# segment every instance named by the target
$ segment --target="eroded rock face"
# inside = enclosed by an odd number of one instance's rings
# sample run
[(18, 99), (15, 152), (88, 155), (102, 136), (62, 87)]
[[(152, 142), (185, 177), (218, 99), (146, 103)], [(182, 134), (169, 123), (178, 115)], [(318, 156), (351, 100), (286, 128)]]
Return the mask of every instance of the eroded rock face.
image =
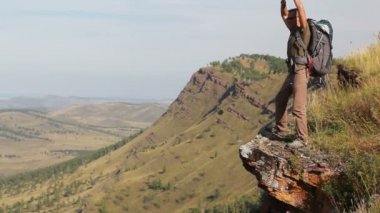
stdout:
[(252, 141), (240, 147), (240, 156), (247, 171), (255, 175), (258, 181), (258, 185), (268, 194), (269, 198), (263, 204), (262, 209), (263, 213), (269, 210), (276, 212), (284, 212), (288, 211), (293, 212), (297, 211), (306, 212), (332, 212), (333, 208), (326, 194), (322, 192), (321, 188), (323, 183), (332, 178), (338, 177), (340, 173), (338, 168), (330, 168), (327, 160), (327, 156), (322, 154), (310, 154), (307, 147), (300, 150), (292, 150), (285, 147), (285, 142), (273, 141), (259, 135)]

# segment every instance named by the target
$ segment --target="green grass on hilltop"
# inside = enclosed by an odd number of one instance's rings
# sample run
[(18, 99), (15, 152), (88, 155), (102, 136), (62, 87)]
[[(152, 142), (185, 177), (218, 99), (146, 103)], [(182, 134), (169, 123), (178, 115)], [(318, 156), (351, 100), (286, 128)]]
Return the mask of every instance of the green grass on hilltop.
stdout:
[(235, 57), (227, 59), (222, 62), (216, 61), (210, 63), (211, 66), (225, 72), (232, 73), (244, 79), (260, 80), (269, 76), (270, 74), (283, 73), (287, 72), (287, 66), (284, 59), (268, 55), (253, 54), (251, 55), (243, 54), (238, 57)]
[(329, 90), (319, 92), (313, 96), (309, 106), (309, 124), (312, 131), (311, 136), (311, 142), (315, 146), (331, 153), (335, 158), (335, 162), (345, 164), (346, 181), (341, 180), (336, 183), (330, 184), (325, 187), (336, 203), (336, 207), (340, 210), (359, 207), (355, 204), (369, 199), (371, 195), (380, 193), (380, 83), (380, 39), (364, 50), (355, 53), (341, 60), (341, 63), (353, 69), (358, 70), (361, 77), (362, 85), (360, 88), (344, 88), (338, 85), (338, 83), (332, 84)]

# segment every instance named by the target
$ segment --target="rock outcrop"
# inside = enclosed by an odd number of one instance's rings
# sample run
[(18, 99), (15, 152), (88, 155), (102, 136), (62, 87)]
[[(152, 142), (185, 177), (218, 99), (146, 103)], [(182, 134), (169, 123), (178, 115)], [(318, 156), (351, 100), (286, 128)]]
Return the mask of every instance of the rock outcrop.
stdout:
[[(221, 102), (227, 97), (231, 95), (237, 95), (245, 99), (253, 106), (262, 109), (264, 113), (270, 114), (275, 112), (270, 108), (268, 103), (265, 103), (257, 98), (247, 93), (246, 88), (252, 84), (256, 82), (252, 80), (250, 81), (240, 80), (234, 79), (234, 81), (226, 81), (222, 78), (215, 74), (212, 68), (201, 68), (197, 73), (193, 75), (191, 81), (193, 84), (197, 84), (199, 88), (199, 92), (204, 92), (204, 86), (207, 82), (211, 82), (215, 85), (220, 87), (224, 89), (225, 93), (220, 97), (219, 102)], [(235, 113), (240, 117), (246, 120), (250, 120), (241, 116), (241, 113)], [(230, 112), (234, 112), (234, 109), (230, 108)]]
[(356, 88), (360, 87), (361, 85), (361, 79), (359, 74), (360, 72), (361, 71), (349, 69), (343, 65), (341, 64), (340, 64), (336, 67), (338, 68), (337, 77), (338, 80), (340, 85), (344, 87), (350, 86)]
[(328, 197), (321, 189), (323, 183), (333, 178), (338, 177), (341, 173), (339, 168), (332, 168), (329, 164), (327, 155), (321, 154), (311, 154), (307, 147), (299, 150), (294, 150), (286, 148), (286, 143), (269, 139), (258, 134), (254, 140), (240, 147), (240, 156), (247, 171), (255, 175), (258, 181), (258, 186), (263, 189), (267, 195), (262, 204), (261, 208), (262, 212), (331, 212), (333, 209), (330, 201)]

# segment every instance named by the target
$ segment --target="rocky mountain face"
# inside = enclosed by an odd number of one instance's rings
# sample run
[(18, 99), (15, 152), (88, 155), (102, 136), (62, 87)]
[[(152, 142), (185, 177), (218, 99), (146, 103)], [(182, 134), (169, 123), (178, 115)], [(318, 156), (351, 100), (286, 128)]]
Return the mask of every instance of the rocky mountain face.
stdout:
[[(338, 175), (338, 170), (330, 166), (322, 154), (316, 158), (308, 153), (285, 149), (283, 143), (258, 138), (240, 148), (240, 157), (249, 174), (240, 165), (240, 159), (236, 152), (242, 143), (251, 140), (273, 115), (273, 98), (281, 85), (284, 75), (276, 74), (257, 81), (244, 79), (231, 73), (221, 71), (214, 68), (202, 68), (192, 76), (188, 83), (168, 109), (154, 124), (137, 137), (119, 149), (80, 168), (74, 173), (56, 177), (49, 182), (42, 184), (47, 188), (57, 182), (62, 183), (54, 188), (55, 192), (49, 194), (63, 194), (63, 198), (55, 197), (49, 205), (49, 209), (59, 209), (58, 212), (68, 212), (78, 210), (89, 212), (105, 211), (112, 212), (122, 212), (128, 209), (134, 212), (181, 212), (191, 209), (202, 211), (213, 206), (225, 204), (243, 195), (252, 195), (258, 197), (257, 183), (268, 194), (261, 207), (263, 211), (271, 210), (281, 212), (285, 209), (297, 211), (310, 211), (325, 212), (332, 208), (328, 199), (319, 188), (327, 180)], [(50, 199), (46, 192), (32, 187), (33, 181), (29, 188), (11, 195), (4, 189), (1, 203), (8, 205), (10, 210), (20, 200), (27, 201), (33, 198), (24, 209), (35, 211), (40, 200)], [(67, 195), (64, 190), (73, 185), (78, 188)], [(72, 204), (68, 203), (69, 199), (78, 201)], [(40, 210), (46, 208), (39, 206)]]
[[(267, 123), (272, 111), (273, 106), (269, 104), (280, 85), (272, 82), (281, 82), (284, 75), (274, 75), (259, 81), (247, 81), (231, 74), (212, 68), (202, 68), (193, 75), (176, 100), (170, 105), (168, 109), (153, 125), (134, 140), (121, 149), (112, 154), (112, 161), (107, 166), (106, 171), (114, 173), (127, 167), (127, 172), (119, 172), (116, 180), (107, 180), (107, 185), (112, 185), (114, 189), (104, 192), (104, 183), (98, 183), (86, 200), (87, 205), (85, 210), (96, 211), (96, 203), (102, 203), (110, 212), (119, 212), (122, 205), (116, 205), (111, 198), (122, 193), (122, 189), (128, 188), (130, 196), (123, 203), (135, 212), (182, 212), (193, 208), (205, 209), (218, 204), (224, 204), (243, 195), (258, 196), (259, 192), (254, 188), (245, 187), (252, 184), (252, 180), (239, 165), (239, 158), (236, 151), (241, 144), (256, 134), (257, 128)], [(152, 189), (151, 182), (165, 185), (158, 189)], [(117, 170), (109, 170), (114, 164), (118, 166)]]
[(261, 206), (262, 212), (283, 212), (287, 211), (296, 212), (333, 212), (333, 206), (328, 197), (322, 190), (323, 183), (338, 177), (342, 174), (342, 169), (338, 166), (333, 166), (329, 164), (329, 156), (323, 153), (315, 154), (315, 152), (311, 153), (308, 147), (295, 150), (286, 147), (286, 143), (270, 139), (259, 134), (254, 140), (240, 147), (240, 154), (244, 168), (255, 176), (258, 182), (258, 186), (268, 195), (264, 200)]
[[(209, 119), (215, 120), (216, 123), (234, 130), (233, 123), (226, 120), (222, 120), (226, 112), (239, 121), (236, 126), (241, 122), (256, 123), (258, 117), (252, 116), (258, 109), (261, 114), (268, 116), (273, 113), (273, 109), (269, 105), (273, 92), (278, 85), (271, 88), (263, 82), (245, 81), (237, 78), (232, 74), (219, 71), (212, 68), (203, 68), (193, 74), (190, 80), (175, 100), (164, 114), (153, 125), (147, 141), (153, 141), (151, 137), (155, 137), (154, 141), (160, 141), (174, 134), (177, 134), (195, 125), (197, 125)], [(266, 87), (266, 91), (261, 94), (258, 94), (259, 89)], [(238, 105), (239, 102), (244, 102), (244, 104)], [(266, 80), (271, 82), (271, 77)], [(282, 76), (275, 76), (274, 79)], [(166, 128), (163, 132), (161, 128)], [(145, 143), (139, 143), (140, 146)], [(247, 106), (253, 108), (245, 108)]]
[[(23, 190), (18, 191), (10, 186), (0, 188), (2, 196), (0, 203), (6, 205), (9, 211), (22, 208), (27, 211), (56, 210), (56, 212), (73, 212), (78, 209), (87, 212), (123, 212), (127, 210), (133, 212), (185, 212), (189, 209), (203, 211), (219, 205), (231, 205), (244, 196), (249, 196), (249, 205), (256, 205), (260, 193), (255, 186), (257, 181), (252, 181), (251, 176), (240, 165), (240, 159), (237, 153), (239, 146), (253, 137), (261, 127), (267, 123), (272, 115), (273, 109), (271, 102), (285, 76), (281, 74), (266, 74), (255, 80), (249, 80), (249, 75), (243, 76), (233, 70), (227, 71), (221, 66), (203, 68), (193, 74), (185, 87), (160, 118), (136, 137), (118, 149), (79, 168), (71, 174), (63, 173), (43, 183), (43, 187), (34, 188), (35, 182), (23, 183)], [(237, 69), (245, 73), (256, 71), (237, 66)], [(38, 205), (45, 200), (50, 200), (48, 206)], [(17, 201), (29, 201), (24, 207)], [(75, 190), (65, 191), (75, 185)], [(78, 116), (71, 112), (70, 116)]]
[[(119, 149), (111, 152), (106, 156), (80, 167), (77, 171), (71, 174), (64, 174), (44, 183), (42, 188), (33, 188), (34, 182), (23, 183), (24, 189), (20, 192), (14, 192), (7, 187), (1, 187), (2, 198), (0, 203), (9, 206), (8, 210), (19, 208), (17, 201), (32, 199), (25, 208), (31, 211), (41, 210), (46, 208), (38, 205), (39, 201), (50, 199), (49, 209), (59, 208), (58, 212), (71, 212), (81, 208), (86, 212), (97, 212), (101, 209), (110, 212), (122, 212), (128, 209), (133, 212), (182, 212), (192, 208), (205, 209), (218, 205), (230, 203), (242, 196), (247, 195), (258, 198), (259, 194), (258, 190), (247, 186), (252, 184), (252, 180), (240, 165), (240, 160), (236, 152), (239, 145), (253, 137), (261, 126), (267, 123), (273, 109), (270, 103), (275, 93), (279, 88), (284, 75), (271, 75), (259, 81), (245, 80), (233, 73), (224, 72), (215, 68), (202, 68), (193, 75), (178, 97), (155, 123), (138, 136)], [(74, 185), (78, 188), (65, 197), (46, 198), (54, 194), (64, 194), (65, 189)], [(49, 192), (47, 196), (45, 189), (58, 183), (63, 183), (54, 188), (55, 193)], [(79, 201), (70, 205), (71, 200)], [(92, 187), (87, 187), (90, 182)]]

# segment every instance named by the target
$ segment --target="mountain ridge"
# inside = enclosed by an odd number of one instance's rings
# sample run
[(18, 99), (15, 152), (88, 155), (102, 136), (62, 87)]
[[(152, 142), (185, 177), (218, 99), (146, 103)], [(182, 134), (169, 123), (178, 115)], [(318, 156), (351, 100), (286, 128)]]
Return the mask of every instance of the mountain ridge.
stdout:
[[(252, 202), (257, 202), (259, 195), (258, 191), (254, 189), (255, 185), (241, 166), (240, 158), (237, 154), (238, 146), (251, 139), (261, 126), (268, 121), (273, 107), (269, 104), (280, 85), (276, 82), (281, 82), (285, 75), (267, 73), (267, 77), (256, 80), (250, 80), (231, 70), (227, 72), (217, 67), (212, 66), (201, 69), (193, 74), (184, 88), (162, 116), (150, 127), (124, 146), (96, 160), (81, 167), (73, 174), (62, 174), (43, 183), (41, 191), (28, 186), (23, 187), (28, 195), (21, 193), (11, 196), (5, 194), (2, 201), (8, 204), (16, 205), (15, 201), (19, 200), (30, 201), (30, 194), (34, 195), (34, 200), (30, 202), (30, 209), (36, 209), (38, 202), (48, 198), (51, 203), (49, 209), (57, 211), (74, 211), (79, 208), (85, 211), (95, 212), (99, 211), (121, 212), (129, 210), (136, 212), (152, 211), (157, 212), (181, 212), (199, 208), (210, 208), (216, 205), (234, 202), (238, 198), (244, 195), (249, 196)], [(65, 188), (71, 187), (75, 182), (79, 186), (66, 197), (58, 196), (55, 200), (49, 195), (41, 196), (41, 192), (46, 192), (50, 188), (54, 193), (65, 194)], [(257, 72), (253, 69), (244, 71)], [(49, 205), (42, 205), (44, 210)], [(76, 204), (73, 200), (79, 200)]]
[[(150, 127), (120, 148), (106, 152), (100, 151), (103, 155), (95, 160), (83, 163), (81, 167), (69, 172), (53, 169), (47, 181), (39, 180), (4, 183), (0, 189), (1, 204), (0, 211), (19, 211), (24, 210), (37, 211), (72, 212), (199, 212), (207, 211), (216, 212), (248, 212), (258, 210), (261, 199), (257, 183), (247, 171), (242, 167), (238, 152), (240, 145), (252, 140), (260, 130), (273, 116), (273, 99), (285, 77), (282, 67), (286, 67), (283, 60), (276, 58), (274, 64), (259, 55), (243, 55), (220, 62), (211, 63), (209, 67), (203, 68), (194, 73), (185, 87), (163, 115)], [(378, 171), (379, 160), (378, 149), (368, 149), (378, 147), (376, 126), (377, 127), (378, 102), (367, 101), (372, 97), (378, 98), (377, 87), (378, 78), (380, 45), (376, 42), (369, 53), (365, 52), (350, 63), (364, 68), (365, 80), (372, 84), (363, 84), (363, 91), (352, 88), (341, 88), (339, 84), (334, 84), (328, 92), (319, 91), (311, 95), (311, 102), (309, 106), (312, 113), (310, 117), (311, 137), (312, 142), (316, 147), (335, 154), (335, 160), (348, 162), (345, 168), (351, 171), (340, 184), (332, 182), (324, 186), (329, 192), (329, 199), (334, 199), (336, 207), (346, 210), (347, 204), (353, 206), (351, 198), (355, 197), (347, 191), (361, 195), (367, 200), (372, 197), (370, 193), (378, 192)], [(368, 122), (363, 126), (358, 125), (364, 117)], [(366, 184), (374, 187), (369, 190)], [(260, 68), (270, 69), (264, 71)], [(369, 209), (363, 205), (364, 210)]]

